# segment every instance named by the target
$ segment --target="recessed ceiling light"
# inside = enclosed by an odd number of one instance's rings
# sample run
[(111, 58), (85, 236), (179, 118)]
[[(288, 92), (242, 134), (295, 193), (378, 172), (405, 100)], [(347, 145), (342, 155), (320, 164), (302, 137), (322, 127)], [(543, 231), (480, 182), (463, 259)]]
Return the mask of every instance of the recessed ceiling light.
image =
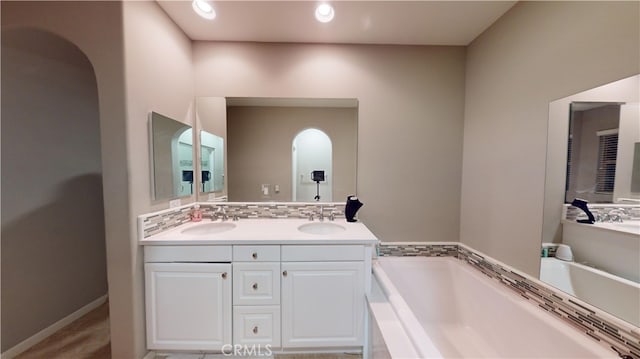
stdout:
[(316, 19), (320, 22), (325, 23), (329, 22), (334, 18), (335, 12), (333, 8), (330, 4), (326, 3), (321, 3), (323, 4), (318, 5), (316, 9), (315, 14)]
[(211, 20), (215, 18), (216, 17), (216, 13), (209, 1), (205, 0), (193, 0), (192, 5), (193, 8), (196, 13), (202, 17), (206, 19)]

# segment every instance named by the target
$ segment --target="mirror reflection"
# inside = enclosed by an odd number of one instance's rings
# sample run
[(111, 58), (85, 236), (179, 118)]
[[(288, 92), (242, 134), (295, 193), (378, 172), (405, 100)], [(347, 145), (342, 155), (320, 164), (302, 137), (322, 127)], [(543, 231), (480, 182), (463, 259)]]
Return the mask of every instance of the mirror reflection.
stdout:
[(570, 203), (576, 196), (589, 202), (612, 203), (617, 159), (620, 108), (621, 104), (604, 102), (572, 102), (570, 106), (567, 166), (567, 187), (565, 202)]
[[(221, 195), (227, 195), (229, 201), (259, 202), (264, 201), (288, 202), (292, 201), (311, 202), (318, 200), (324, 202), (345, 200), (347, 196), (356, 193), (357, 143), (358, 104), (356, 99), (280, 98), (227, 97), (204, 97), (196, 99), (197, 123), (202, 123), (203, 129), (222, 138), (227, 151), (222, 153), (223, 171)], [(201, 161), (204, 150), (200, 149)]]
[(200, 164), (201, 172), (200, 183), (201, 187), (200, 191), (203, 193), (218, 192), (223, 191), (224, 185), (224, 141), (222, 137), (200, 130)]
[[(551, 102), (549, 108), (547, 159), (540, 279), (584, 301), (635, 325), (640, 326), (640, 222), (640, 197), (636, 163), (640, 161), (636, 143), (640, 142), (640, 74)], [(577, 221), (586, 215), (582, 207), (594, 212), (595, 223), (587, 224)]]
[(227, 154), (226, 127), (226, 101), (224, 97), (197, 97), (195, 100), (195, 123), (200, 135), (195, 137), (198, 142), (197, 148), (197, 162), (200, 175), (196, 176), (198, 200), (202, 201), (223, 200), (227, 193), (227, 167), (226, 158)]
[(158, 200), (169, 199), (192, 195), (194, 188), (193, 143), (192, 127), (188, 125), (152, 111), (151, 116), (151, 134), (153, 174), (152, 179), (153, 199)]

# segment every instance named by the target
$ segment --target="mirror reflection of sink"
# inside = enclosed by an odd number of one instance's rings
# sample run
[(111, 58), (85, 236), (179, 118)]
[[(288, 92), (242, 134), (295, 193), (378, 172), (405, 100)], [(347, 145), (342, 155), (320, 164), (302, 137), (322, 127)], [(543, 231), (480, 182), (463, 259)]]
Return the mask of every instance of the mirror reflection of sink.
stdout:
[(333, 223), (327, 222), (312, 222), (314, 223), (309, 223), (298, 226), (298, 230), (304, 233), (321, 235), (325, 235), (338, 233), (343, 232), (346, 228), (341, 225)]
[(236, 224), (232, 223), (224, 222), (213, 222), (211, 223), (205, 223), (196, 225), (186, 229), (182, 230), (181, 233), (187, 235), (205, 235), (225, 232), (236, 228)]

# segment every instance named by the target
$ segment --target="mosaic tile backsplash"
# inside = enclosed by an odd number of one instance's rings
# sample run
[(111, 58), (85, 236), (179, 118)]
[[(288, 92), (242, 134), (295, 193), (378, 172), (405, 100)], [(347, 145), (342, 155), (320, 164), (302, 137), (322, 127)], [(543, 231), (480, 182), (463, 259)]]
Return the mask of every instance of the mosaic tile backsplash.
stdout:
[[(287, 218), (308, 218), (312, 214), (316, 219), (319, 214), (321, 207), (325, 217), (332, 213), (337, 218), (344, 218), (344, 203), (315, 203), (311, 204), (307, 203), (247, 203), (219, 202), (217, 203), (198, 203), (203, 213), (204, 217), (210, 216), (220, 208), (224, 208), (226, 215), (230, 218), (236, 216), (241, 219), (244, 218), (274, 218), (278, 219)], [(143, 238), (151, 236), (186, 223), (190, 221), (190, 213), (193, 207), (196, 203), (191, 205), (173, 210), (166, 210), (154, 214), (142, 216), (141, 226)]]
[(498, 281), (540, 308), (552, 314), (557, 318), (575, 327), (593, 339), (607, 345), (619, 354), (621, 358), (630, 359), (640, 359), (640, 329), (630, 324), (626, 325), (617, 324), (607, 319), (609, 315), (601, 311), (591, 309), (575, 298), (560, 291), (543, 286), (539, 282), (527, 278), (461, 245), (453, 244), (396, 244), (392, 243), (380, 243), (379, 252), (381, 256), (453, 256), (469, 264), (489, 277)]
[(378, 247), (378, 255), (382, 257), (385, 256), (416, 256), (439, 257), (447, 257), (451, 256), (456, 257), (458, 256), (458, 245), (454, 244), (450, 245), (446, 244), (442, 245), (430, 244), (410, 244), (396, 245), (391, 243), (387, 243)]
[[(640, 220), (640, 206), (636, 205), (627, 205), (605, 204), (588, 204), (588, 208), (596, 218), (601, 218), (605, 215), (610, 213), (611, 211), (624, 212), (625, 219), (630, 220)], [(586, 214), (579, 208), (570, 205), (566, 205), (566, 212), (565, 219), (570, 220), (575, 220), (578, 218), (587, 218)]]

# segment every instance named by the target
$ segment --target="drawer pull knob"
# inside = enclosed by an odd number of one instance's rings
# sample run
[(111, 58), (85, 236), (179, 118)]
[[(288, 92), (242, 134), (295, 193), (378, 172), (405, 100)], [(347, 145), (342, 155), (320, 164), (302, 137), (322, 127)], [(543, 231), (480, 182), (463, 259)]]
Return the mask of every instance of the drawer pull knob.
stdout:
[(252, 258), (255, 259), (259, 258), (258, 257), (258, 256), (257, 252), (253, 252), (252, 254)]
[(258, 328), (259, 327), (255, 326), (252, 331), (254, 334), (258, 334)]
[(253, 289), (256, 290), (258, 289), (258, 284), (256, 283), (255, 282), (252, 286)]
[(286, 277), (287, 275), (288, 274), (286, 270), (285, 271), (284, 270), (282, 274), (284, 274), (282, 275)]
[(223, 272), (222, 274), (222, 278), (225, 279), (226, 279), (228, 275), (227, 272)]

